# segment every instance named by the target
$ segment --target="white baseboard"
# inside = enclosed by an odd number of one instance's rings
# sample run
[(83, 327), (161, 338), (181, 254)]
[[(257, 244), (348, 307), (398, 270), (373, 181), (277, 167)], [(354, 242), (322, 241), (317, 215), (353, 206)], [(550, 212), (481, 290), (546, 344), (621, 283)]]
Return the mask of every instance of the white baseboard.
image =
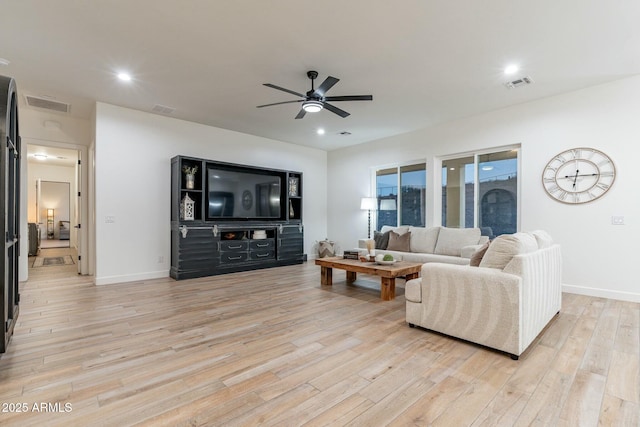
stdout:
[(169, 277), (169, 270), (164, 270), (162, 271), (148, 272), (136, 274), (100, 277), (95, 277), (95, 285), (105, 285), (121, 283), (155, 279), (164, 278)]
[(637, 303), (640, 303), (640, 293), (633, 293), (618, 291), (614, 291), (606, 289), (592, 288), (564, 284), (562, 287), (563, 292), (575, 294), (619, 300)]

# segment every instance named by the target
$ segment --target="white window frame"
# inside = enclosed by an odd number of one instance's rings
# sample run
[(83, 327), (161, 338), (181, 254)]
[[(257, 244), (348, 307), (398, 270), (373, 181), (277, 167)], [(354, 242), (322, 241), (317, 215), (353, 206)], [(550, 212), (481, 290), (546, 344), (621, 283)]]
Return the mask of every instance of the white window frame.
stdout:
[(445, 155), (436, 157), (435, 162), (435, 166), (439, 172), (436, 175), (438, 182), (434, 182), (434, 201), (438, 201), (437, 203), (438, 209), (434, 211), (434, 215), (439, 218), (432, 225), (442, 225), (442, 166), (443, 162), (464, 157), (473, 157), (475, 169), (474, 180), (474, 201), (475, 205), (473, 211), (474, 216), (473, 221), (474, 227), (478, 227), (480, 210), (479, 191), (479, 171), (478, 164), (480, 156), (499, 152), (513, 150), (517, 151), (516, 159), (518, 180), (517, 181), (516, 210), (517, 214), (516, 229), (521, 231), (521, 189), (522, 185), (521, 172), (521, 144), (515, 144), (513, 145), (501, 146), (484, 149)]

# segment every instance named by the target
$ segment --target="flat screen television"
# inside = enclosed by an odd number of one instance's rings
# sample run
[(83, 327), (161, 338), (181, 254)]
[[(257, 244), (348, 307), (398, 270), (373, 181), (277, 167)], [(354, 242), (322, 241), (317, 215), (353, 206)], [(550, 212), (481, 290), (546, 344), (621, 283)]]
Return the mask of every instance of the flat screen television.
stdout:
[(237, 165), (211, 163), (207, 165), (207, 220), (284, 220), (284, 186), (285, 172), (270, 170), (255, 169)]

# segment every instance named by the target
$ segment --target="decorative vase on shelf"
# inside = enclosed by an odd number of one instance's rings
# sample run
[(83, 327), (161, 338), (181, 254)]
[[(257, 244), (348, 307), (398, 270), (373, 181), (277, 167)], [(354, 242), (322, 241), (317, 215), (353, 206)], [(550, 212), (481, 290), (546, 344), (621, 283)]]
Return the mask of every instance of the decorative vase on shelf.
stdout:
[(290, 218), (294, 218), (295, 216), (295, 212), (291, 200), (289, 200), (289, 216)]
[(194, 189), (195, 185), (195, 175), (193, 174), (187, 174), (185, 175), (186, 181), (186, 189)]

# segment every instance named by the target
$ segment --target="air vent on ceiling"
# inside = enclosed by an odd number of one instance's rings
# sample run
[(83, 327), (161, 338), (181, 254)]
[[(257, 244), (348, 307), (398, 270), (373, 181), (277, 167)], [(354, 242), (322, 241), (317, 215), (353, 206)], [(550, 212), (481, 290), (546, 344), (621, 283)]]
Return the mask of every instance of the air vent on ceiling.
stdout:
[(532, 78), (528, 76), (527, 76), (507, 82), (504, 84), (510, 89), (511, 89), (526, 85), (532, 84), (533, 82)]
[(170, 114), (174, 112), (175, 108), (158, 104), (156, 104), (152, 109), (151, 111), (155, 113), (166, 114)]
[(70, 104), (54, 100), (47, 98), (30, 95), (25, 95), (25, 99), (28, 106), (33, 107), (59, 112), (66, 113), (70, 113)]
[(347, 131), (342, 131), (338, 133), (341, 135), (346, 136), (351, 135), (351, 132)]

